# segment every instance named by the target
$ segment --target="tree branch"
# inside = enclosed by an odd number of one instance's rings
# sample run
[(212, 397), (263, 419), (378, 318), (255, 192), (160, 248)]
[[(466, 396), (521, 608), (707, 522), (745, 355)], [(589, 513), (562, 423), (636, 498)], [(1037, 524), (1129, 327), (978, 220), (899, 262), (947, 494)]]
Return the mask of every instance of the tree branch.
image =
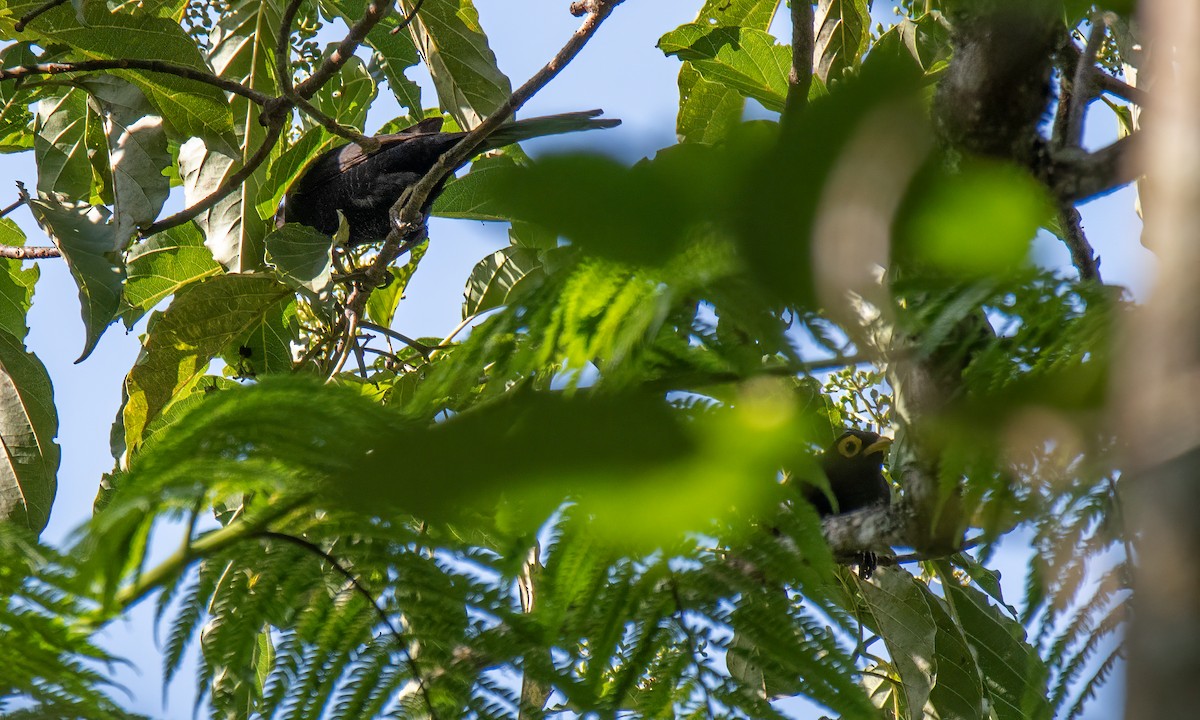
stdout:
[(1080, 213), (1071, 204), (1062, 204), (1059, 210), (1059, 220), (1063, 233), (1063, 240), (1069, 251), (1074, 265), (1078, 272), (1081, 280), (1087, 280), (1102, 282), (1099, 270), (1100, 263), (1083, 230)]
[(346, 63), (369, 33), (392, 9), (392, 2), (388, 0), (371, 0), (365, 9), (363, 17), (353, 26), (334, 50), (313, 73), (311, 76), (294, 88), (296, 94), (302, 98), (308, 99)]
[(157, 60), (125, 59), (114, 59), (73, 62), (63, 62), (43, 63), (0, 69), (0, 81), (25, 77), (32, 75), (52, 75), (81, 72), (93, 72), (125, 69), (146, 71), (167, 74), (212, 85), (228, 92), (242, 96), (260, 105), (265, 105), (273, 99), (271, 96), (234, 81), (195, 68)]
[(812, 4), (806, 0), (794, 0), (791, 4), (792, 39), (792, 65), (788, 77), (788, 91), (782, 119), (786, 125), (796, 120), (807, 104), (808, 95), (811, 87), (813, 71), (814, 31), (814, 16)]

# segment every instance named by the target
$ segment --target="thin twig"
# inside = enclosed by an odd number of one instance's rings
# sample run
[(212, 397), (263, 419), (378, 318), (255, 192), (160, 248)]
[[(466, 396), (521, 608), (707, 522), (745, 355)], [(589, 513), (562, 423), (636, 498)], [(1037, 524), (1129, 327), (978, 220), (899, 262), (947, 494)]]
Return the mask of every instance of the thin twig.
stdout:
[(350, 354), (357, 343), (357, 333), (361, 316), (346, 314), (345, 332), (342, 339), (334, 350), (335, 360), (332, 368), (325, 381), (331, 383), (342, 370)]
[(0, 81), (22, 78), (32, 75), (52, 75), (82, 72), (93, 72), (125, 69), (146, 71), (167, 74), (212, 85), (228, 92), (242, 96), (260, 105), (265, 105), (272, 100), (271, 96), (240, 83), (223, 78), (202, 70), (165, 61), (123, 58), (108, 60), (95, 60), (65, 63), (61, 62), (32, 64), (0, 69)]
[(29, 23), (44, 13), (60, 5), (64, 4), (68, 0), (49, 0), (48, 2), (30, 11), (21, 17), (14, 25), (15, 32), (22, 32)]
[(788, 77), (788, 91), (782, 121), (788, 124), (795, 122), (807, 104), (808, 95), (812, 84), (813, 69), (814, 27), (814, 15), (812, 3), (793, 1), (791, 5), (792, 39), (792, 65)]
[(26, 203), (28, 196), (20, 197), (11, 204), (0, 210), (0, 217), (5, 217), (12, 212)]
[(417, 351), (423, 356), (427, 358), (434, 349), (420, 342), (389, 328), (367, 321), (359, 321), (359, 327), (363, 329), (374, 331), (399, 341), (404, 344)]
[(1100, 263), (1083, 230), (1081, 216), (1077, 209), (1069, 203), (1060, 205), (1059, 220), (1063, 234), (1063, 240), (1071, 255), (1072, 263), (1077, 269), (1080, 279), (1102, 282), (1099, 269)]
[(282, 133), (282, 117), (276, 116), (271, 121), (262, 142), (250, 159), (246, 161), (240, 169), (228, 178), (212, 193), (189, 208), (155, 222), (143, 228), (139, 228), (140, 237), (146, 237), (187, 222), (210, 209), (236, 189), (266, 160)]

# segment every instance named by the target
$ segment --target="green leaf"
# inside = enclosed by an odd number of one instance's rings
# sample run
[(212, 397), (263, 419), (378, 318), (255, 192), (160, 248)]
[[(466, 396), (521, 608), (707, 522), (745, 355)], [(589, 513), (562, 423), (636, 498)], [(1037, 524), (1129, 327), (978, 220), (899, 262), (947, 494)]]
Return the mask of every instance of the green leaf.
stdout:
[(485, 177), (495, 208), (512, 219), (535, 223), (556, 234), (562, 234), (588, 251), (618, 261), (652, 265), (665, 262), (686, 245), (698, 225), (718, 215), (728, 204), (723, 185), (734, 170), (724, 163), (727, 157), (704, 145), (680, 145), (662, 151), (653, 159), (628, 168), (613, 159), (597, 156), (552, 156), (526, 167), (494, 170)]
[[(77, 59), (111, 59), (126, 58), (163, 61), (210, 73), (194, 41), (175, 20), (150, 14), (110, 13), (104, 3), (88, 3), (85, 8), (86, 24), (81, 24), (72, 9), (64, 5), (49, 10), (32, 22), (20, 36), (36, 41), (44, 47), (65, 46), (70, 47)], [(131, 70), (117, 70), (111, 72), (134, 83), (142, 90), (164, 120), (170, 135), (180, 140), (195, 136), (203, 138), (210, 146), (227, 148), (232, 145), (233, 127), (229, 104), (223, 92), (210, 85), (180, 78), (171, 74)], [(39, 0), (15, 0), (0, 11), (0, 28), (6, 37), (16, 37), (13, 23), (24, 14), (45, 4)]]
[[(282, 12), (280, 0), (237, 0), (219, 18), (213, 31), (208, 60), (217, 74), (236, 80), (262, 92), (275, 95), (278, 91), (273, 62), (277, 32)], [(263, 243), (272, 212), (260, 214), (256, 204), (269, 169), (261, 165), (241, 186), (208, 214), (210, 220), (219, 209), (224, 217), (216, 224), (217, 236), (205, 230), (206, 242), (219, 262), (229, 269), (240, 272), (252, 272), (263, 268), (265, 250)], [(230, 101), (239, 143), (237, 161), (221, 169), (222, 161), (216, 160), (211, 173), (203, 177), (218, 183), (237, 165), (246, 162), (257, 150), (266, 136), (266, 129), (259, 121), (260, 107), (245, 98), (235, 95)], [(182, 147), (179, 166), (185, 177), (185, 192), (188, 188)], [(216, 171), (224, 169), (219, 178)], [(194, 151), (190, 159), (197, 159)]]
[(268, 260), (273, 264), (285, 282), (294, 287), (302, 289), (316, 297), (326, 293), (332, 281), (332, 240), (329, 236), (306, 226), (295, 223), (289, 223), (267, 235), (265, 242)]
[(900, 569), (884, 567), (879, 569), (870, 582), (860, 581), (856, 583), (874, 620), (872, 625), (885, 642), (901, 682), (905, 703), (911, 717), (919, 717), (926, 705), (936, 674), (935, 644), (937, 625), (931, 617), (929, 591), (925, 585), (916, 581), (910, 574)]
[(719, 83), (705, 80), (700, 72), (690, 63), (685, 62), (681, 68), (678, 79), (680, 102), (676, 125), (676, 132), (680, 142), (693, 142), (714, 143), (725, 137), (732, 128), (741, 122), (746, 99), (742, 94)]
[(897, 242), (900, 252), (906, 251), (950, 274), (971, 277), (1002, 276), (1015, 272), (1025, 265), (1030, 246), (1038, 230), (1053, 215), (1053, 205), (1044, 186), (1021, 169), (994, 161), (974, 160), (962, 164), (957, 172), (937, 172), (929, 174), (910, 194), (909, 200), (898, 221)]
[(46, 527), (57, 486), (56, 477), (60, 460), (59, 446), (53, 441), (59, 428), (50, 378), (42, 362), (25, 348), (20, 340), (6, 332), (0, 332), (0, 438), (5, 450), (0, 466), (0, 520), (26, 527), (38, 534)]
[(106, 208), (83, 205), (58, 205), (31, 199), (29, 204), (39, 224), (51, 238), (62, 254), (78, 286), (86, 337), (83, 351), (76, 362), (80, 362), (90, 355), (104, 331), (115, 319), (120, 308), (124, 269), (113, 250), (113, 227), (109, 222)]
[(470, 172), (461, 177), (450, 180), (434, 203), (431, 212), (434, 216), (484, 221), (502, 221), (510, 219), (504, 214), (503, 206), (497, 204), (488, 186), (498, 177), (502, 177), (504, 169), (513, 167), (513, 161), (502, 156), (498, 158), (482, 158), (474, 163)]
[[(495, 56), (479, 23), (478, 14), (471, 0), (426, 0), (408, 29), (427, 64), (437, 92), (441, 108), (457, 120), (460, 126), (466, 129), (474, 128), (504, 102), (511, 93), (511, 85), (508, 78), (498, 69)], [(415, 0), (401, 0), (406, 14), (412, 13), (416, 4)]]
[[(377, 95), (377, 87), (361, 59), (353, 55), (332, 79), (321, 86), (312, 98), (313, 104), (321, 111), (343, 124), (362, 130), (365, 124), (368, 109)], [(325, 54), (326, 59), (333, 50), (332, 45)]]
[[(380, 21), (367, 35), (366, 42), (377, 53), (389, 86), (400, 105), (411, 113), (419, 113), (422, 108), (420, 86), (405, 76), (406, 70), (421, 61), (410, 32), (391, 33), (392, 28), (398, 27), (403, 20), (397, 13), (391, 13)], [(367, 4), (366, 0), (321, 0), (321, 6), (331, 15), (337, 15), (349, 25), (363, 17)]]
[[(680, 104), (676, 124), (676, 132), (681, 142), (715, 142), (721, 139), (741, 120), (744, 107), (744, 96), (739, 92), (719, 83), (705, 80), (691, 63), (685, 61), (681, 67), (678, 81)], [(764, 31), (768, 30), (780, 0), (707, 0), (694, 22), (703, 25), (749, 28)]]
[(814, 19), (815, 31), (814, 62), (814, 74), (828, 87), (832, 81), (842, 79), (847, 70), (857, 67), (867, 48), (871, 18), (867, 0), (818, 0)]
[(464, 319), (507, 304), (511, 296), (526, 282), (538, 283), (544, 276), (540, 254), (536, 249), (509, 246), (486, 257), (475, 266), (468, 280), (464, 293), (463, 315)]
[(263, 315), (260, 321), (256, 322), (244, 336), (231, 342), (222, 354), (222, 358), (226, 364), (224, 374), (238, 378), (254, 378), (274, 374), (291, 373), (294, 365), (293, 348), (299, 345), (299, 323), (296, 303), (294, 297), (289, 301), (271, 305)]
[(97, 117), (88, 110), (87, 94), (84, 90), (72, 88), (61, 95), (42, 99), (38, 101), (34, 141), (35, 159), (38, 169), (38, 194), (42, 197), (59, 197), (74, 202), (87, 202), (91, 200), (93, 175), (86, 141), (89, 123), (97, 123)]
[(782, 111), (786, 100), (787, 88), (787, 76), (791, 66), (791, 53), (789, 48), (778, 44), (773, 36), (766, 32), (749, 28), (713, 26), (697, 23), (683, 25), (661, 37), (657, 45), (665, 54), (676, 56), (691, 63), (704, 79), (722, 85), (743, 95), (757, 100), (770, 110)]
[[(193, 487), (197, 481), (216, 492), (271, 487), (281, 492), (316, 493), (321, 506), (389, 516), (401, 512), (431, 519), (459, 518), (478, 509), (497, 514), (500, 525), (518, 535), (534, 531), (567, 495), (576, 498), (581, 511), (595, 516), (594, 529), (615, 542), (657, 545), (687, 529), (706, 526), (716, 508), (753, 512), (776, 506), (779, 500), (775, 471), (782, 456), (793, 454), (797, 417), (769, 397), (747, 402), (743, 408), (689, 423), (657, 397), (633, 395), (564, 396), (560, 394), (516, 393), (481, 408), (432, 425), (414, 421), (349, 389), (293, 377), (267, 379), (236, 392), (216, 393), (133, 460), (130, 471), (144, 491), (170, 486)], [(395, 470), (400, 467), (430, 467), (440, 462), (437, 484)], [(449, 465), (441, 460), (465, 446), (474, 452)]]
[[(6, 153), (24, 150), (33, 146), (34, 137), (30, 130), (34, 118), (27, 107), (33, 102), (33, 94), (25, 83), (13, 81), (0, 82), (0, 152)], [(0, 66), (7, 68), (40, 62), (32, 44), (27, 42), (11, 43), (0, 52)]]
[(411, 250), (406, 263), (399, 267), (393, 265), (388, 268), (393, 280), (387, 285), (374, 290), (368, 300), (366, 310), (368, 318), (373, 322), (384, 327), (390, 327), (399, 302), (403, 297), (408, 284), (428, 249), (428, 238)]
[(113, 207), (114, 241), (122, 248), (139, 226), (149, 224), (158, 215), (170, 191), (169, 180), (162, 172), (172, 164), (161, 119), (153, 114), (153, 109), (137, 87), (115, 76), (98, 76), (82, 79), (78, 82), (98, 101), (104, 122), (111, 165), (110, 171), (113, 184)]
[[(27, 315), (32, 303), (34, 286), (40, 274), (38, 265), (26, 265), (20, 260), (5, 259), (0, 261), (0, 332), (7, 333), (23, 343), (28, 332)], [(11, 218), (0, 218), (0, 245), (15, 247), (24, 246), (26, 239), (25, 234)]]
[(135, 322), (159, 303), (185, 286), (220, 272), (221, 268), (204, 244), (203, 237), (191, 222), (164, 231), (132, 246), (127, 256), (127, 278), (124, 290), (124, 308), (120, 316), (130, 330)]
[(1036, 649), (1027, 642), (1024, 627), (988, 601), (983, 593), (971, 587), (958, 585), (947, 562), (939, 565), (947, 598), (960, 622), (967, 640), (977, 659), (991, 707), (999, 720), (1044, 720), (1053, 716), (1048, 700), (1048, 672)]
[[(194, 219), (204, 236), (204, 243), (216, 261), (226, 268), (235, 269), (239, 268), (242, 251), (243, 226), (246, 220), (243, 214), (242, 191), (238, 188)], [(226, 177), (236, 172), (236, 162), (232, 157), (216, 151), (210, 151), (199, 138), (193, 138), (179, 147), (178, 164), (184, 190), (185, 205), (190, 206), (204, 199), (221, 186)]]
[(127, 401), (123, 413), (126, 447), (135, 451), (142, 441), (146, 425), (170, 406), (181, 392), (190, 388), (203, 373), (210, 361), (234, 342), (242, 339), (271, 318), (279, 316), (281, 306), (294, 301), (293, 291), (273, 278), (261, 275), (243, 274), (216, 276), (181, 289), (167, 309), (152, 318), (141, 356), (126, 378)]
[(938, 630), (935, 642), (936, 664), (936, 679), (928, 700), (936, 717), (957, 720), (969, 720), (986, 716), (983, 710), (984, 693), (978, 664), (971, 650), (963, 629), (951, 616), (944, 601), (936, 599), (928, 603), (933, 619), (937, 624)]

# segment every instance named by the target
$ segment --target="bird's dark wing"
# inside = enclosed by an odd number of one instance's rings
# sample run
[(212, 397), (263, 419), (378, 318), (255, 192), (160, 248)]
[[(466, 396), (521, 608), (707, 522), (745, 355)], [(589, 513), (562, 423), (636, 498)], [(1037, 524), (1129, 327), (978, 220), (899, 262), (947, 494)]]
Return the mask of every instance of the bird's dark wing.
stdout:
[(303, 187), (296, 187), (298, 191), (320, 186), (378, 155), (402, 143), (407, 142), (417, 137), (439, 134), (444, 121), (442, 117), (430, 117), (396, 133), (376, 136), (380, 143), (379, 147), (368, 153), (354, 142), (330, 149), (313, 161), (300, 177)]

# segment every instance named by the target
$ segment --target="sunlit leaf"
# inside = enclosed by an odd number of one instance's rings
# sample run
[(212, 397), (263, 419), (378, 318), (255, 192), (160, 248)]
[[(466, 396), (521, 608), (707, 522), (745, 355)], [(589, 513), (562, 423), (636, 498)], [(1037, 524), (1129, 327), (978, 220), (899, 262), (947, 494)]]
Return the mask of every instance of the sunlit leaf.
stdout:
[(83, 350), (77, 362), (81, 361), (91, 354), (104, 331), (116, 318), (120, 305), (125, 269), (113, 248), (113, 228), (109, 221), (107, 210), (102, 207), (58, 205), (38, 200), (30, 200), (29, 205), (39, 223), (61, 252), (79, 289), (79, 295), (86, 336)]
[(189, 389), (203, 373), (211, 359), (278, 313), (280, 306), (294, 301), (293, 291), (273, 278), (259, 275), (220, 275), (187, 286), (177, 294), (169, 307), (152, 318), (142, 354), (126, 378), (127, 401), (123, 411), (125, 443), (131, 450), (140, 444), (147, 424), (166, 409), (182, 391)]
[(0, 466), (0, 520), (28, 528), (37, 534), (46, 527), (56, 490), (60, 450), (54, 439), (58, 431), (58, 421), (50, 378), (42, 361), (26, 350), (20, 341), (6, 332), (0, 332), (0, 438), (5, 450)]
[(127, 256), (127, 278), (124, 290), (124, 300), (127, 306), (120, 315), (127, 328), (131, 328), (136, 321), (160, 302), (187, 285), (220, 272), (221, 268), (215, 261), (210, 250), (204, 246), (204, 239), (193, 224), (189, 223), (166, 230), (132, 246)]
[(783, 109), (787, 92), (787, 75), (791, 66), (791, 53), (789, 48), (778, 44), (773, 36), (766, 32), (749, 28), (714, 26), (698, 23), (681, 26), (661, 37), (657, 45), (665, 53), (690, 62), (704, 79), (725, 86), (745, 96), (756, 99), (769, 109), (779, 111)]
[[(498, 69), (496, 59), (488, 44), (472, 0), (435, 0), (424, 4), (408, 28), (431, 73), (441, 108), (455, 118), (463, 128), (470, 129), (475, 127), (511, 95), (511, 85), (507, 77)], [(406, 16), (416, 9), (416, 0), (401, 0)]]

